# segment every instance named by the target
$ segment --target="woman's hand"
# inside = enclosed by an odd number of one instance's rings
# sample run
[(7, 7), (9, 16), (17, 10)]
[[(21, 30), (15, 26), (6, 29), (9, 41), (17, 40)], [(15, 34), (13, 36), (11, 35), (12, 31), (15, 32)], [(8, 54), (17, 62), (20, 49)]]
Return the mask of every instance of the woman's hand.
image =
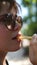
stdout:
[(32, 36), (32, 40), (30, 41), (29, 52), (29, 56), (30, 60), (33, 65), (37, 65), (37, 34), (35, 34)]

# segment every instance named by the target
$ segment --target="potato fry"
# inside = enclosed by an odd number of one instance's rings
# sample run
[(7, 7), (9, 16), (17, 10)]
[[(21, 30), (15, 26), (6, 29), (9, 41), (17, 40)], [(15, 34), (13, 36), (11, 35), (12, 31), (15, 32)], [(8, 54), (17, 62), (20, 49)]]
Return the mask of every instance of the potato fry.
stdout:
[(18, 38), (18, 39), (23, 40), (23, 39), (27, 39), (31, 40), (33, 38), (30, 36), (26, 36), (20, 35)]

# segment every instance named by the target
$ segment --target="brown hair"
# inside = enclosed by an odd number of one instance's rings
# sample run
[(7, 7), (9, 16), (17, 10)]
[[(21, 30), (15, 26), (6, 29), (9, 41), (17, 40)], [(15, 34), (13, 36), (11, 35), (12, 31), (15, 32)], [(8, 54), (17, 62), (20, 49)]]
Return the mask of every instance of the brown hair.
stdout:
[[(19, 12), (19, 8), (20, 8), (21, 11), (21, 8), (20, 5), (16, 2), (16, 0), (0, 0), (0, 4), (1, 2), (5, 1), (5, 2), (9, 2), (10, 3), (9, 10), (11, 10), (13, 7), (17, 13)], [(22, 18), (20, 16), (19, 17), (17, 16), (16, 17), (18, 17), (16, 18), (19, 23), (21, 22), (22, 23)], [(18, 7), (19, 7), (19, 8)], [(16, 15), (17, 15), (17, 14)]]
[(18, 8), (19, 6), (21, 10), (21, 8), (20, 5), (15, 1), (17, 0), (0, 0), (0, 3), (4, 1), (11, 3), (10, 4), (9, 10), (13, 9), (11, 8), (14, 7), (17, 12), (19, 11)]

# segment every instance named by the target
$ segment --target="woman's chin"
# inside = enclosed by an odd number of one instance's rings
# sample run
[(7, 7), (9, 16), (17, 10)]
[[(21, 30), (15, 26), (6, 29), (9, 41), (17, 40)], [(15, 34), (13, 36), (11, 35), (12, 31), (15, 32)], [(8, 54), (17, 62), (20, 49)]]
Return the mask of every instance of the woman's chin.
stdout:
[[(21, 47), (21, 41), (15, 40), (14, 41), (16, 42), (12, 44), (9, 49), (11, 49), (8, 51), (18, 51)], [(14, 45), (15, 43), (15, 47)]]
[(16, 51), (20, 49), (21, 47), (21, 41), (16, 39), (15, 39), (11, 41), (9, 41), (9, 44), (7, 41), (6, 46), (5, 44), (2, 48), (1, 46), (1, 51), (7, 52)]

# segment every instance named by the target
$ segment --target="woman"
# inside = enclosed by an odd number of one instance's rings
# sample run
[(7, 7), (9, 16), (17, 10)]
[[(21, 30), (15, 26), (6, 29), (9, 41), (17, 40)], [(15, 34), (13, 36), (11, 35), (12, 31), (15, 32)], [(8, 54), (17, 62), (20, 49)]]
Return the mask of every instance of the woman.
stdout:
[[(20, 35), (18, 33), (21, 27), (21, 23), (20, 20), (21, 20), (21, 17), (19, 17), (17, 16), (17, 12), (18, 12), (18, 7), (17, 7), (17, 4), (15, 0), (0, 0), (0, 65), (6, 65), (4, 64), (4, 59), (6, 55), (9, 51), (16, 51), (16, 50), (20, 49), (20, 40), (17, 39), (18, 36)], [(37, 41), (37, 35), (36, 36), (33, 36), (32, 41), (31, 41), (30, 47), (29, 47), (29, 56), (30, 56), (30, 59), (31, 61), (34, 65), (37, 65), (37, 50), (36, 49), (37, 49), (37, 42), (36, 42), (36, 44), (33, 42), (33, 40), (35, 40), (36, 39), (36, 41)], [(6, 63), (7, 63), (7, 60)], [(17, 22), (17, 21), (19, 21)], [(20, 24), (19, 24), (20, 23)], [(35, 38), (36, 37), (36, 38)], [(33, 44), (34, 43), (34, 44)]]
[(34, 34), (32, 37), (32, 39), (30, 43), (29, 50), (29, 56), (30, 60), (33, 65), (37, 65), (37, 34)]
[[(20, 5), (18, 4), (17, 4), (15, 0), (0, 0), (0, 65), (6, 65), (4, 63), (4, 59), (7, 53), (7, 52), (11, 51), (15, 51), (19, 49), (20, 49), (20, 40), (19, 40), (16, 38), (20, 35), (18, 33), (21, 27), (21, 20), (20, 22), (21, 18), (22, 17), (17, 16), (18, 11), (18, 7), (16, 7)], [(18, 18), (19, 18), (19, 19), (18, 20)], [(17, 23), (17, 21), (18, 21), (18, 22)]]

